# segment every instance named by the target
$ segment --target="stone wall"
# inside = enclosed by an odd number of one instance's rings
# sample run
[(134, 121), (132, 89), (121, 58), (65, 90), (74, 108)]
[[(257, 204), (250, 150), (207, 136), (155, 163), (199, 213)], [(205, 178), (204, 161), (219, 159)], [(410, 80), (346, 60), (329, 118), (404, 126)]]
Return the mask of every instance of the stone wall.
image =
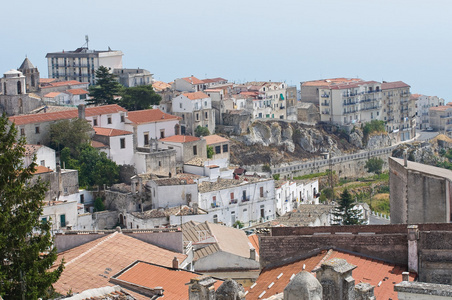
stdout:
[(56, 172), (43, 173), (33, 176), (32, 182), (36, 182), (36, 180), (40, 177), (42, 181), (47, 182), (49, 185), (45, 195), (45, 201), (49, 201), (55, 199), (60, 196), (68, 195), (78, 193), (79, 189), (78, 180), (78, 172), (79, 171), (75, 170), (66, 169), (61, 171), (61, 173)]
[(244, 111), (245, 110), (239, 111), (241, 110), (236, 110), (234, 111), (230, 111), (226, 113), (223, 114), (223, 125), (228, 126), (233, 126), (234, 128), (234, 132), (232, 132), (236, 135), (240, 135), (245, 134), (248, 132), (248, 128), (252, 118), (251, 114)]
[(364, 226), (343, 226), (309, 227), (286, 227), (272, 228), (271, 236), (260, 236), (260, 262), (262, 267), (279, 264), (283, 261), (289, 261), (307, 256), (314, 251), (322, 249), (340, 249), (358, 253), (374, 257), (386, 261), (406, 265), (408, 260), (407, 253), (408, 249), (407, 232), (405, 225), (394, 225), (390, 226), (376, 225), (368, 225)]
[(391, 224), (407, 224), (407, 188), (406, 190), (407, 182), (407, 170), (401, 165), (395, 161), (390, 158), (388, 162), (389, 166), (389, 172), (390, 198), (390, 206)]

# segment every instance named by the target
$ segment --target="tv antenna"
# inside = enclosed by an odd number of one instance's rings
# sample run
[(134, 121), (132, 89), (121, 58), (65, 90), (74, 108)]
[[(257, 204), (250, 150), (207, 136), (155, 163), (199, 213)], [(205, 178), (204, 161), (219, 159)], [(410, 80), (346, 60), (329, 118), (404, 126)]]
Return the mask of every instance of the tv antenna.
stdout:
[(87, 50), (89, 47), (88, 48), (89, 39), (88, 35), (85, 35), (85, 44), (83, 46), (87, 45), (86, 46)]

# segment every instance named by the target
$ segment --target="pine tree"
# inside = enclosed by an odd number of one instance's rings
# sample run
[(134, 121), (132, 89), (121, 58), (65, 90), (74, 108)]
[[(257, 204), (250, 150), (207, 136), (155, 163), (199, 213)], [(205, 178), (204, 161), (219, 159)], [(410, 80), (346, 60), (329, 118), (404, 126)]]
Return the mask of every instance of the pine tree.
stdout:
[(333, 211), (333, 216), (332, 225), (361, 225), (364, 221), (361, 214), (360, 210), (353, 207), (357, 204), (353, 201), (352, 196), (346, 188), (341, 195), (339, 201), (338, 199), (338, 204)]
[(17, 130), (13, 124), (9, 126), (7, 117), (3, 115), (0, 119), (0, 295), (5, 299), (36, 299), (44, 296), (59, 277), (63, 269), (63, 263), (52, 271), (48, 271), (57, 258), (56, 248), (53, 247), (53, 240), (51, 235), (49, 222), (41, 222), (40, 217), (42, 213), (43, 201), (47, 185), (40, 180), (31, 182), (36, 165), (34, 162), (27, 167), (24, 166), (22, 158), (25, 152), (25, 138), (17, 139)]
[(92, 98), (86, 101), (88, 104), (101, 105), (109, 104), (113, 104), (117, 102), (113, 97), (120, 94), (122, 87), (116, 79), (115, 75), (110, 73), (108, 69), (104, 66), (100, 66), (96, 72), (96, 85), (89, 88), (89, 94)]

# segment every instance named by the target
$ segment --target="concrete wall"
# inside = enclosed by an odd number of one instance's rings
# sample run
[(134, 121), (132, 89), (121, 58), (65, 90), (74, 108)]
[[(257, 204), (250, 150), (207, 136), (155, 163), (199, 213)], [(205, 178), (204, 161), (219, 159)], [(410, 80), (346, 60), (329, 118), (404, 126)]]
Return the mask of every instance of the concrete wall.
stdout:
[(79, 189), (78, 180), (78, 170), (63, 169), (60, 174), (57, 172), (53, 172), (37, 174), (33, 176), (32, 183), (37, 181), (36, 180), (40, 177), (43, 182), (48, 182), (49, 186), (44, 199), (46, 201), (57, 199), (57, 197), (60, 197), (60, 201), (63, 196), (71, 195), (78, 193)]
[(228, 270), (241, 271), (239, 270), (248, 271), (254, 269), (259, 269), (259, 262), (254, 260), (222, 251), (217, 252), (209, 255), (197, 260), (194, 264), (195, 271), (200, 272), (210, 272), (218, 270), (226, 271)]
[(408, 177), (407, 170), (403, 166), (391, 159), (390, 158), (388, 162), (390, 171), (389, 170), (390, 197), (390, 208), (391, 224), (406, 224), (408, 216), (407, 213), (408, 208), (407, 197), (407, 181)]

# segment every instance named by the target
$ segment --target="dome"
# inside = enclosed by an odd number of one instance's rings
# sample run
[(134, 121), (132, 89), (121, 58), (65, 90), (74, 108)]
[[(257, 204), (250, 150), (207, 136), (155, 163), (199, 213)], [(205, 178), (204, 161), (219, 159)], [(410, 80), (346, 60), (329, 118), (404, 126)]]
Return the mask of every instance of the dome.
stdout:
[(20, 71), (13, 69), (10, 70), (4, 73), (4, 76), (7, 77), (23, 77), (22, 71), (21, 73)]

